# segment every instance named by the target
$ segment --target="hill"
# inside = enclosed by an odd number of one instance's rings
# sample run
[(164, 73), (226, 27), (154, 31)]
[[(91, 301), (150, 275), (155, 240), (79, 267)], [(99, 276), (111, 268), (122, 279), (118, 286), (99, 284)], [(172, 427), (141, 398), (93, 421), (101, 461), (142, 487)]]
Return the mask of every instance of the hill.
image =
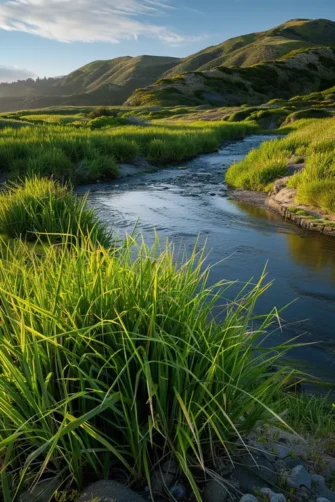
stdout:
[(8, 111), (26, 108), (35, 108), (60, 105), (120, 105), (139, 87), (144, 87), (153, 83), (180, 61), (176, 58), (153, 56), (140, 56), (138, 57), (122, 57), (110, 60), (96, 61), (84, 66), (64, 77), (34, 80), (30, 79), (9, 84), (5, 83), (0, 84), (0, 111)]
[(280, 60), (264, 63), (244, 68), (229, 68), (222, 66), (210, 71), (196, 72), (189, 72), (170, 79), (162, 79), (153, 85), (146, 88), (137, 90), (125, 103), (131, 106), (151, 105), (170, 106), (182, 104), (192, 106), (207, 104), (215, 106), (238, 106), (242, 104), (258, 105), (274, 98), (288, 99), (294, 96), (325, 90), (335, 84), (335, 49), (329, 48), (318, 48), (299, 51), (294, 51)]
[[(109, 60), (95, 61), (61, 78), (29, 79), (11, 83), (0, 83), (0, 112), (56, 106), (83, 106), (98, 105), (115, 106), (123, 104), (136, 90), (141, 89), (128, 101), (132, 104), (139, 101), (139, 96), (154, 92), (153, 103), (161, 104), (173, 102), (180, 104), (200, 104), (208, 102), (217, 105), (240, 104), (242, 96), (246, 95), (248, 103), (259, 103), (260, 94), (264, 94), (264, 86), (260, 80), (259, 88), (242, 92), (231, 85), (229, 75), (236, 75), (241, 85), (245, 79), (245, 74), (236, 72), (235, 67), (243, 69), (262, 63), (279, 59), (298, 50), (306, 50), (335, 45), (335, 22), (321, 19), (315, 20), (306, 20), (296, 19), (264, 32), (248, 34), (228, 40), (216, 46), (207, 48), (184, 59), (154, 56), (122, 57)], [(224, 73), (223, 67), (234, 68), (233, 74), (226, 71), (224, 99), (217, 94), (210, 93), (208, 99), (206, 90), (208, 86), (200, 84), (201, 77), (211, 79), (208, 83), (216, 88)], [(180, 82), (173, 80), (174, 95), (179, 92), (179, 99), (172, 100), (170, 95), (167, 100), (161, 95), (160, 89), (171, 89), (168, 85), (170, 80), (176, 77)], [(190, 96), (180, 84), (182, 80), (199, 92), (196, 96)], [(301, 89), (298, 85), (298, 94), (319, 90), (319, 85)], [(215, 85), (212, 72), (217, 68), (220, 73)], [(143, 93), (142, 89), (153, 85), (157, 80), (164, 78), (158, 84)], [(261, 73), (258, 66), (258, 70), (252, 70), (256, 75)], [(273, 92), (266, 92), (266, 97), (273, 96)], [(205, 98), (199, 95), (205, 89)], [(188, 77), (178, 75), (188, 72)], [(145, 98), (145, 104), (151, 100)], [(291, 93), (286, 93), (285, 98)]]
[(328, 20), (321, 19), (315, 20), (309, 20), (295, 19), (267, 31), (249, 34), (230, 39), (218, 45), (207, 48), (184, 59), (164, 76), (168, 78), (186, 72), (203, 71), (212, 69), (221, 66), (233, 67), (231, 66), (247, 67), (262, 62), (278, 59), (283, 56), (294, 50), (323, 46), (335, 45), (335, 22)]

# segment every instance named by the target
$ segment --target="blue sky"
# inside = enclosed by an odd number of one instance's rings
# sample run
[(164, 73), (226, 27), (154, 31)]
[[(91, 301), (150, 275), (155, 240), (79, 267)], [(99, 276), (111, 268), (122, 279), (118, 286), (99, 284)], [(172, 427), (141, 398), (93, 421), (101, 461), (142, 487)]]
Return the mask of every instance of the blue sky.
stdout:
[(265, 30), (293, 18), (325, 18), (335, 20), (335, 0), (68, 0), (0, 0), (0, 76), (8, 74), (24, 78), (30, 73), (40, 76), (56, 76), (66, 74), (87, 63), (97, 59), (110, 59), (118, 56), (148, 54), (183, 57), (210, 45), (214, 45), (234, 36), (246, 33)]

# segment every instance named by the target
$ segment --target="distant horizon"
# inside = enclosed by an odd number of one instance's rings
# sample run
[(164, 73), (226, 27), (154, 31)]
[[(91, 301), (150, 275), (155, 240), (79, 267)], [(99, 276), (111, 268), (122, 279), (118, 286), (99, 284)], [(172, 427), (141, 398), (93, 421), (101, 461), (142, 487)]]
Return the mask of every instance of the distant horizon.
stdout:
[(7, 0), (0, 0), (0, 47), (7, 48), (0, 56), (0, 81), (14, 81), (28, 78), (61, 77), (93, 61), (114, 59), (118, 57), (137, 57), (141, 55), (183, 58), (209, 47), (217, 45), (229, 39), (255, 32), (261, 32), (295, 19), (306, 20), (321, 19), (335, 21), (335, 5), (329, 5), (329, 0), (319, 0), (317, 7), (314, 0), (296, 0), (292, 6), (292, 0), (282, 0), (280, 5), (269, 0), (253, 0), (252, 5), (249, 0), (207, 0), (205, 11), (200, 0), (123, 0), (121, 8), (118, 4), (118, 0), (102, 0), (97, 8), (95, 0), (84, 0), (78, 5), (68, 0), (18, 0), (14, 2)]

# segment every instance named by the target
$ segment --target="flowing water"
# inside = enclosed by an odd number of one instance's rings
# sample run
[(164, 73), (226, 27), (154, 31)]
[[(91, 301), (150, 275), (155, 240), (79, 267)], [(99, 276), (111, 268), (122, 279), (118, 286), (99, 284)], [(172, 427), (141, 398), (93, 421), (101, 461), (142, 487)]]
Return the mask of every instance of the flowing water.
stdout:
[(268, 210), (229, 199), (223, 180), (225, 169), (234, 162), (241, 160), (251, 149), (259, 146), (266, 138), (254, 135), (222, 147), (219, 152), (201, 156), (191, 161), (153, 173), (143, 174), (112, 183), (84, 187), (80, 190), (90, 190), (89, 204), (99, 210), (101, 218), (121, 236), (133, 231), (135, 224), (148, 243), (153, 242), (155, 229), (162, 241), (167, 238), (191, 251), (199, 235), (201, 244), (207, 241), (210, 262), (216, 264), (211, 271), (211, 283), (223, 279), (246, 281), (252, 277), (258, 278), (267, 263), (268, 279), (275, 281), (258, 306), (260, 312), (270, 311), (273, 306), (281, 307), (290, 304), (282, 315), (284, 319), (282, 330), (277, 329), (273, 336), (276, 342), (298, 336), (300, 342), (310, 344), (291, 351), (291, 357), (303, 364), (304, 368), (324, 381), (335, 380), (335, 239), (316, 233), (307, 233)]

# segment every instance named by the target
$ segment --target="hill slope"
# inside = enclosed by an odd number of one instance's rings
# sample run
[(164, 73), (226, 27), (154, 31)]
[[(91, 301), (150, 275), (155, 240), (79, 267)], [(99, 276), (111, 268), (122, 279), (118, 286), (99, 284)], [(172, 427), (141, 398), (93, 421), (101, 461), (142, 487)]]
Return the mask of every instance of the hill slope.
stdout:
[(216, 46), (212, 46), (186, 58), (163, 76), (168, 78), (185, 72), (209, 70), (221, 66), (234, 66), (247, 67), (258, 63), (277, 59), (285, 55), (294, 50), (313, 47), (335, 45), (335, 22), (321, 19), (315, 20), (302, 20), (296, 19), (287, 22), (279, 26), (265, 32), (253, 33), (230, 39)]
[(138, 89), (128, 100), (126, 104), (131, 106), (150, 105), (167, 105), (171, 106), (183, 104), (193, 106), (204, 104), (210, 104), (216, 106), (234, 106), (246, 103), (252, 105), (264, 103), (274, 98), (288, 99), (294, 96), (323, 90), (335, 84), (335, 49), (326, 48), (310, 49), (303, 51), (295, 51), (280, 60), (260, 64), (245, 68), (229, 68), (222, 66), (210, 71), (196, 72), (189, 72), (170, 79), (162, 79), (155, 84), (144, 89)]
[(60, 78), (40, 79), (36, 81), (30, 79), (10, 84), (0, 84), (0, 111), (6, 111), (25, 108), (34, 108), (57, 105), (120, 105), (139, 87), (144, 87), (153, 83), (181, 60), (177, 58), (150, 56), (141, 56), (137, 57), (124, 57), (103, 61), (96, 61), (84, 66), (64, 77)]
[[(207, 72), (219, 67), (221, 79), (223, 71), (222, 67), (239, 67), (244, 68), (266, 61), (272, 61), (287, 55), (293, 50), (309, 49), (324, 46), (335, 45), (335, 21), (320, 20), (292, 20), (268, 31), (236, 37), (216, 46), (208, 48), (184, 59), (150, 56), (122, 57), (104, 61), (96, 61), (84, 66), (64, 77), (34, 80), (30, 79), (9, 84), (0, 84), (0, 112), (55, 106), (122, 105), (135, 90), (150, 86), (162, 77), (169, 79), (186, 72), (193, 72), (193, 77), (189, 76), (185, 79), (200, 92), (203, 86), (195, 79), (194, 72)], [(231, 100), (211, 99), (193, 99), (183, 102), (176, 100), (180, 104), (211, 102), (215, 104), (230, 103), (241, 103), (238, 91), (235, 101), (233, 97), (233, 89), (230, 89)], [(261, 83), (255, 95), (264, 93)], [(164, 103), (165, 100), (155, 96), (155, 102)], [(255, 92), (247, 92), (247, 97), (251, 99)], [(161, 84), (160, 83), (154, 87), (156, 94)], [(173, 84), (174, 89), (180, 89), (176, 84), (175, 80)], [(180, 95), (187, 96), (181, 88)], [(310, 92), (311, 85), (306, 91)], [(306, 90), (299, 88), (299, 92)]]

